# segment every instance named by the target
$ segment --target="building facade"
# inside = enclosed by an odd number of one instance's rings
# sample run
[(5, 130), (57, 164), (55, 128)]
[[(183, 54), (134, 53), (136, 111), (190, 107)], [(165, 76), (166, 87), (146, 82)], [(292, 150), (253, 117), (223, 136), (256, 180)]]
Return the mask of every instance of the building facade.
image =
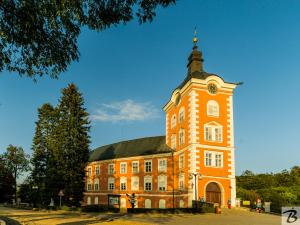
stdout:
[(126, 141), (100, 147), (91, 152), (89, 163), (87, 167), (86, 188), (84, 195), (84, 204), (108, 204), (112, 206), (119, 204), (122, 208), (131, 207), (126, 194), (136, 193), (136, 207), (143, 208), (169, 208), (192, 207), (192, 200), (198, 200), (203, 199), (207, 202), (219, 203), (222, 207), (230, 201), (234, 207), (236, 199), (234, 131), (233, 120), (233, 92), (238, 84), (226, 82), (218, 75), (204, 72), (202, 54), (197, 48), (197, 39), (194, 37), (194, 47), (189, 57), (187, 66), (188, 70), (186, 78), (173, 92), (170, 99), (164, 107), (166, 118), (166, 136), (152, 137)]

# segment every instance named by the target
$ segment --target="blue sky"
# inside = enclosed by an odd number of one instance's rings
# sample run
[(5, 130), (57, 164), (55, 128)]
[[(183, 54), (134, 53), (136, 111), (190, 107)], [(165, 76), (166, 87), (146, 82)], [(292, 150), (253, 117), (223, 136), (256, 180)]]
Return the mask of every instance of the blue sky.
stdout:
[[(233, 82), (243, 81), (244, 85), (237, 88), (234, 99), (236, 155), (237, 173), (249, 169), (255, 172), (275, 172), (299, 164), (300, 154), (300, 140), (299, 136), (300, 118), (300, 95), (300, 62), (300, 1), (285, 1), (244, 1), (197, 1), (179, 1), (175, 6), (158, 10), (156, 19), (151, 23), (140, 25), (135, 21), (109, 29), (100, 33), (83, 30), (79, 39), (80, 61), (72, 64), (66, 73), (62, 74), (58, 80), (41, 77), (36, 84), (30, 78), (21, 78), (15, 74), (4, 72), (0, 74), (0, 153), (4, 152), (9, 144), (21, 146), (29, 153), (33, 136), (38, 107), (47, 102), (56, 105), (60, 96), (60, 90), (73, 81), (83, 94), (88, 112), (92, 115), (91, 149), (102, 145), (122, 140), (148, 136), (165, 135), (165, 120), (162, 108), (169, 98), (172, 91), (185, 77), (187, 59), (192, 47), (193, 29), (197, 26), (199, 42), (199, 48), (204, 52), (204, 70), (221, 75), (226, 81)], [(108, 118), (114, 122), (107, 122)]]

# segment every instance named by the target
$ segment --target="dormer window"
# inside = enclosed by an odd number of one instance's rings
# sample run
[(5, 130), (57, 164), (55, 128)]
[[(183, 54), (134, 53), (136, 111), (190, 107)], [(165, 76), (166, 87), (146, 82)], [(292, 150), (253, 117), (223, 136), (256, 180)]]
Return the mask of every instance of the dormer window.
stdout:
[(210, 116), (218, 117), (219, 115), (219, 105), (216, 101), (212, 100), (210, 100), (209, 102), (208, 100), (207, 107), (207, 115)]

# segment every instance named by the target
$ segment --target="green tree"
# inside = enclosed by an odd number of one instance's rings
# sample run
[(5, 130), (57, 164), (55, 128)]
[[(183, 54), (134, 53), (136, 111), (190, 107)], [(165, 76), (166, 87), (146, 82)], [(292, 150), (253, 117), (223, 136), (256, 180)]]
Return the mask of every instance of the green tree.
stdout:
[(14, 178), (11, 170), (8, 169), (4, 160), (0, 155), (0, 202), (11, 202), (13, 195), (15, 192), (14, 182)]
[(29, 155), (25, 153), (22, 147), (18, 147), (11, 145), (10, 144), (7, 148), (7, 150), (2, 156), (6, 165), (6, 166), (11, 173), (12, 173), (14, 181), (15, 197), (15, 201), (17, 197), (16, 189), (17, 185), (17, 178), (24, 172), (29, 170)]
[(57, 146), (56, 159), (59, 164), (57, 167), (59, 171), (64, 171), (61, 177), (64, 181), (64, 186), (65, 196), (68, 197), (70, 205), (80, 205), (80, 201), (82, 200), (84, 189), (85, 168), (88, 160), (89, 152), (89, 145), (90, 141), (89, 138), (90, 122), (88, 119), (88, 114), (84, 106), (84, 101), (82, 95), (74, 84), (70, 84), (68, 87), (62, 90), (62, 96), (58, 107), (59, 119), (57, 130), (58, 137), (57, 138), (59, 145)]
[(38, 119), (36, 123), (35, 134), (33, 139), (33, 143), (32, 147), (33, 155), (31, 161), (32, 166), (32, 170), (31, 174), (34, 186), (37, 187), (38, 197), (38, 203), (48, 204), (56, 189), (55, 188), (56, 185), (53, 181), (52, 177), (56, 175), (56, 169), (51, 167), (55, 167), (54, 150), (55, 144), (54, 146), (55, 139), (54, 132), (56, 128), (58, 121), (57, 110), (50, 104), (46, 103), (38, 109)]
[(45, 74), (56, 78), (61, 72), (66, 71), (69, 64), (73, 61), (79, 59), (78, 40), (82, 27), (87, 27), (92, 30), (101, 31), (108, 28), (113, 25), (125, 24), (137, 16), (140, 23), (152, 21), (155, 16), (155, 12), (158, 6), (167, 7), (171, 4), (175, 4), (175, 0), (63, 0), (59, 1), (47, 0), (32, 1), (26, 0), (17, 0), (13, 1), (7, 0), (3, 0), (0, 5), (0, 71), (5, 69), (9, 71), (14, 72), (31, 77), (41, 76)]

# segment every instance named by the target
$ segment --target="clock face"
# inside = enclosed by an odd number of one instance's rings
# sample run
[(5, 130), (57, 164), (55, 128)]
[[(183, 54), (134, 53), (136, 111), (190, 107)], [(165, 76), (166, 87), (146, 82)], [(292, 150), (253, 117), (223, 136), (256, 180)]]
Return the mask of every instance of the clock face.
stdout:
[(216, 85), (212, 83), (211, 83), (209, 84), (208, 85), (208, 89), (209, 93), (214, 94), (216, 94), (218, 90)]

